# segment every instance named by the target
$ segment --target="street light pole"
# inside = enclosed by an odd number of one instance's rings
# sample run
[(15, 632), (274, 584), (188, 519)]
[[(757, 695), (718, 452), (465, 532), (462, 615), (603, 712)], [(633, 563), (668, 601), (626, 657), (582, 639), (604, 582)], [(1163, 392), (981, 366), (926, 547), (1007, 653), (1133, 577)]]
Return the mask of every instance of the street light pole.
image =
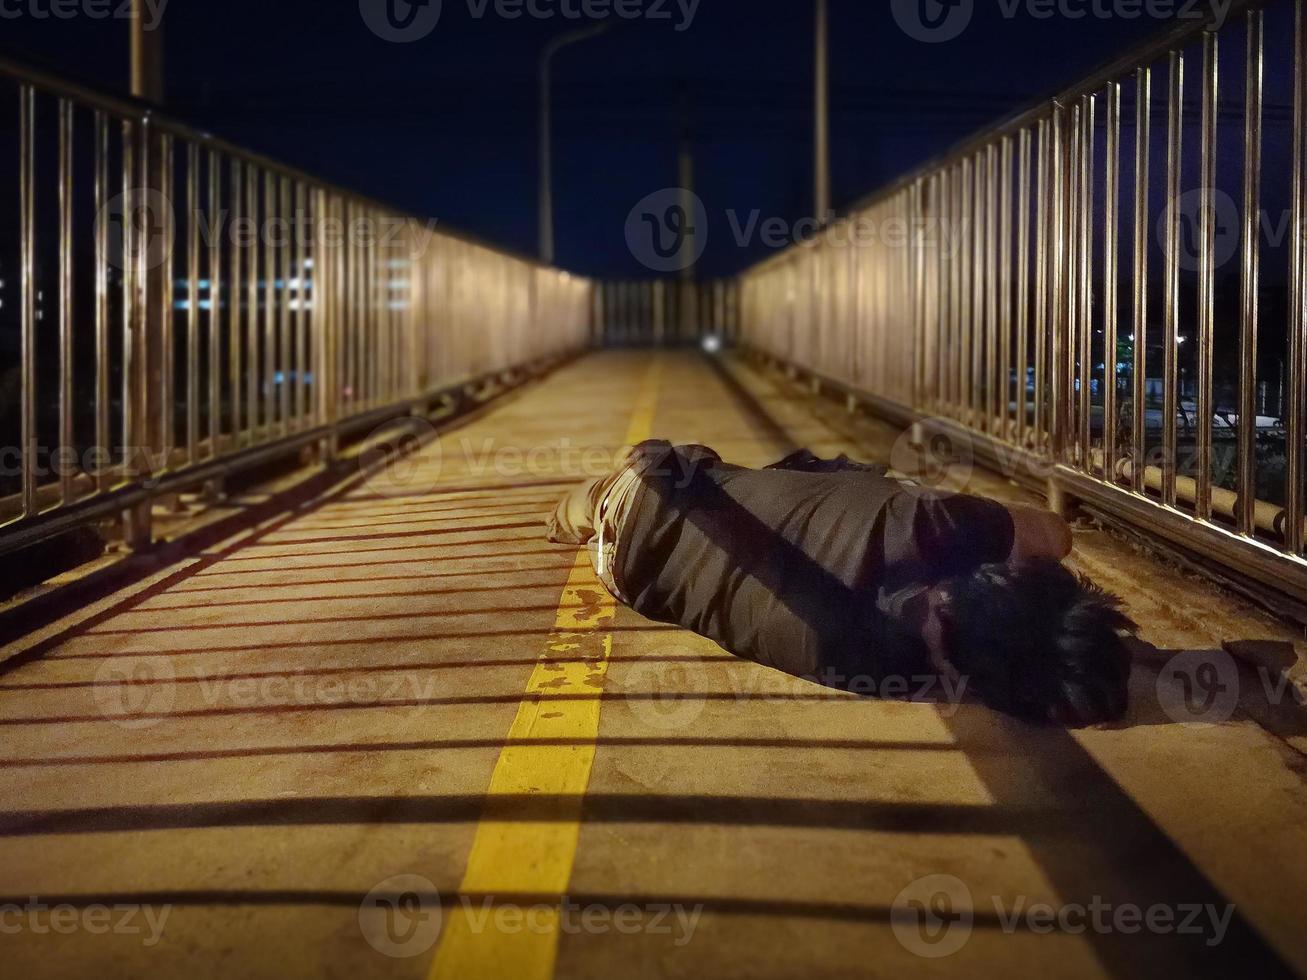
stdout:
[(814, 199), (815, 217), (818, 222), (824, 222), (830, 210), (829, 106), (828, 31), (828, 0), (816, 0), (815, 24), (816, 42), (815, 52)]
[(151, 29), (147, 28), (147, 18), (150, 12), (144, 0), (133, 0), (130, 12), (130, 79), (131, 95), (157, 104), (163, 101), (163, 87), (162, 24), (158, 23)]
[(539, 176), (539, 248), (541, 261), (548, 265), (554, 263), (554, 231), (552, 194), (551, 101), (551, 71), (553, 58), (562, 48), (597, 36), (608, 30), (610, 24), (604, 21), (590, 27), (559, 36), (548, 43), (541, 56), (539, 67), (540, 106), (539, 111), (540, 147)]

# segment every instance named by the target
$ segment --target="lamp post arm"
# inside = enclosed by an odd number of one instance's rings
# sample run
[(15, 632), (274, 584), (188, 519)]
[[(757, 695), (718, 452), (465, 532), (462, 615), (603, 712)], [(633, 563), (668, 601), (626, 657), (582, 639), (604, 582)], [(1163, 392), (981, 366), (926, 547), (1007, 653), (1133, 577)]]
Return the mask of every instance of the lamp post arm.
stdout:
[(554, 264), (553, 206), (552, 202), (551, 91), (551, 71), (553, 58), (563, 48), (593, 38), (609, 30), (610, 22), (602, 21), (589, 27), (561, 35), (548, 42), (542, 52), (539, 64), (539, 91), (540, 95), (539, 118), (540, 141), (539, 180), (539, 248), (541, 261), (547, 264)]

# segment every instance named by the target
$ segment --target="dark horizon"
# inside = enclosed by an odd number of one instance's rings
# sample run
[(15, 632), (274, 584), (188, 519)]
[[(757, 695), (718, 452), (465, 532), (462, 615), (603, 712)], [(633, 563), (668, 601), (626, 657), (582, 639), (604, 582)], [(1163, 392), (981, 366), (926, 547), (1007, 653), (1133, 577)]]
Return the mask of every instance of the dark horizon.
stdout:
[[(537, 251), (537, 57), (546, 41), (578, 26), (562, 16), (542, 20), (471, 16), (464, 4), (446, 3), (434, 32), (413, 44), (387, 43), (369, 31), (356, 4), (329, 9), (295, 0), (253, 10), (248, 0), (217, 5), (165, 5), (165, 112), (228, 140), (496, 245), (531, 255)], [(677, 30), (682, 8), (670, 3), (671, 20), (620, 21), (606, 35), (561, 52), (554, 64), (555, 203), (558, 265), (579, 273), (603, 278), (644, 278), (650, 274), (627, 249), (622, 230), (629, 211), (642, 197), (678, 183), (677, 156), (687, 122), (695, 159), (696, 188), (709, 212), (709, 240), (698, 270), (703, 279), (733, 275), (772, 252), (756, 235), (741, 247), (732, 231), (757, 217), (794, 223), (812, 213), (812, 25), (809, 3), (747, 4), (704, 1), (685, 30)], [(1166, 26), (1153, 20), (1005, 18), (998, 6), (982, 6), (961, 36), (942, 44), (922, 43), (901, 30), (890, 9), (834, 0), (831, 5), (832, 204), (839, 211), (986, 125), (1073, 82), (1113, 54), (1149, 38)], [(0, 49), (100, 87), (126, 91), (129, 38), (121, 20), (35, 20), (30, 17), (0, 21)], [(205, 12), (221, 9), (221, 25), (210, 24)]]

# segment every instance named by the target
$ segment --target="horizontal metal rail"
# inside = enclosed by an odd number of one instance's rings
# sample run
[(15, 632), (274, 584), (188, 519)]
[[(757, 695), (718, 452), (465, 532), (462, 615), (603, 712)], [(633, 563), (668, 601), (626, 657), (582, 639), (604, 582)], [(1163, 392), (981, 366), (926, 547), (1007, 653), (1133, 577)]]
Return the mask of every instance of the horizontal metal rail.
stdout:
[[(1081, 499), (1285, 593), (1307, 601), (1304, 504), (1307, 464), (1307, 270), (1304, 266), (1307, 175), (1307, 37), (1302, 0), (1236, 4), (1226, 21), (1191, 21), (1061, 93), (965, 141), (958, 148), (895, 181), (804, 243), (752, 267), (740, 279), (742, 344), (848, 390), (888, 415), (945, 433), (962, 452), (1027, 471), (1056, 497)], [(1264, 77), (1293, 78), (1293, 107), (1267, 112)], [(1266, 200), (1283, 201), (1289, 213), (1284, 241), (1270, 240), (1263, 212)], [(1264, 169), (1264, 150), (1276, 138), (1294, 157), (1289, 168)], [(1271, 322), (1266, 296), (1280, 294), (1283, 321)], [(1270, 249), (1278, 249), (1279, 280), (1267, 272)]]
[[(0, 239), (0, 346), (19, 385), (12, 419), (0, 413), (0, 554), (74, 527), (121, 512), (131, 546), (149, 545), (153, 500), (310, 445), (328, 460), (345, 434), (420, 404), (450, 386), (581, 349), (591, 342), (592, 285), (588, 280), (479, 243), (162, 117), (145, 104), (98, 93), (0, 58), (0, 96), (17, 99), (17, 239)], [(42, 165), (47, 144), (57, 148), (52, 167)]]

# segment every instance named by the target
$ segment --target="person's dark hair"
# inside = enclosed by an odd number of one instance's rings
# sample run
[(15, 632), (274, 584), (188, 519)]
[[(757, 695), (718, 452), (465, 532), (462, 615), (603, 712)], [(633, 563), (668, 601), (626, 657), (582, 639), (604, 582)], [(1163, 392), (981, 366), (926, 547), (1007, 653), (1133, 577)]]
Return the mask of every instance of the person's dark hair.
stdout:
[(948, 661), (967, 679), (968, 688), (988, 706), (1029, 721), (1084, 726), (1119, 718), (1127, 709), (1131, 656), (1122, 634), (1135, 631), (1136, 626), (1119, 608), (1120, 600), (1052, 560), (1038, 559), (1015, 566), (985, 565), (970, 575), (943, 583), (947, 603), (941, 613)]

